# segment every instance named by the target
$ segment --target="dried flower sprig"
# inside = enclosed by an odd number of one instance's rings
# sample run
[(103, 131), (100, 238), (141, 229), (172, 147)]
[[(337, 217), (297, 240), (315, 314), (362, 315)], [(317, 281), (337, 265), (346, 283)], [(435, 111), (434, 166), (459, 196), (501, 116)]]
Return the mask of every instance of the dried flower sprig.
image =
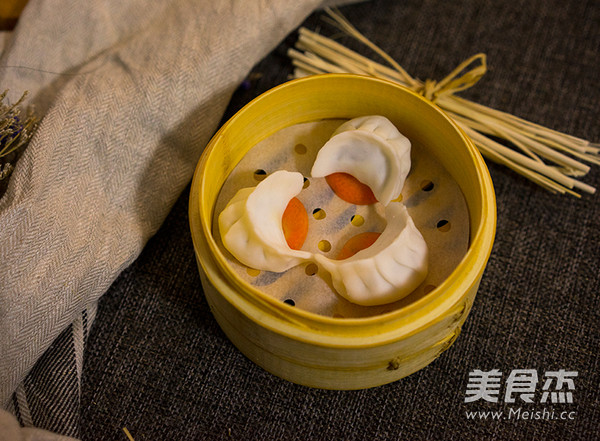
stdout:
[(8, 155), (28, 143), (33, 133), (37, 120), (30, 110), (23, 121), (21, 118), (21, 111), (19, 107), (26, 97), (27, 93), (26, 91), (14, 105), (5, 105), (4, 100), (8, 91), (4, 91), (0, 96), (0, 158)]
[(26, 91), (14, 105), (5, 105), (4, 100), (8, 91), (4, 91), (0, 96), (0, 198), (4, 195), (8, 186), (8, 179), (14, 169), (14, 165), (23, 149), (28, 143), (34, 131), (37, 124), (37, 119), (33, 114), (33, 110), (29, 108), (24, 119), (21, 118), (21, 112), (19, 107), (27, 95)]
[[(338, 12), (328, 8), (327, 13), (333, 19), (332, 23), (345, 33), (367, 46), (384, 59), (391, 67), (373, 61), (328, 38), (304, 28), (300, 29), (296, 49), (291, 49), (287, 52), (295, 67), (294, 76), (299, 77), (313, 74), (332, 73), (353, 73), (373, 76), (397, 82), (421, 94), (444, 110), (466, 133), (486, 158), (506, 166), (552, 192), (567, 193), (580, 197), (576, 190), (594, 194), (595, 188), (576, 179), (586, 174), (591, 168), (579, 160), (600, 165), (600, 145), (541, 126), (517, 117), (456, 96), (455, 93), (473, 86), (486, 72), (486, 54), (477, 54), (466, 60), (439, 83), (428, 79), (424, 82), (412, 77), (391, 57), (362, 34)], [(515, 150), (504, 144), (513, 145)]]

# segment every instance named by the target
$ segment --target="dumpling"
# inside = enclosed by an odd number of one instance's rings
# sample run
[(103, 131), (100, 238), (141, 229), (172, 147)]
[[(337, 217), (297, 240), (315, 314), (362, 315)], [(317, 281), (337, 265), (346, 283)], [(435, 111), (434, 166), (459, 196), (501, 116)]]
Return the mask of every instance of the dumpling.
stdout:
[(303, 174), (296, 172), (290, 172), (281, 170), (273, 173), (253, 188), (246, 188), (239, 190), (219, 216), (218, 220), (221, 237), (225, 248), (240, 262), (255, 269), (282, 272), (312, 258), (313, 254), (300, 250), (293, 250), (287, 244), (282, 227), (282, 216), (290, 200), (302, 190), (304, 181)]
[(385, 206), (386, 227), (382, 234), (371, 233), (370, 246), (343, 260), (333, 260), (321, 254), (291, 248), (286, 239), (284, 213), (292, 200), (303, 188), (304, 178), (301, 173), (282, 170), (274, 172), (256, 186), (239, 190), (219, 216), (218, 222), (223, 245), (237, 260), (246, 266), (265, 271), (282, 272), (305, 262), (315, 262), (326, 272), (330, 274), (333, 287), (338, 294), (355, 304), (367, 306), (387, 304), (401, 299), (416, 289), (425, 279), (428, 269), (428, 249), (423, 237), (414, 224), (404, 204), (391, 201), (399, 196), (411, 166), (410, 156), (411, 144), (386, 117), (379, 116), (368, 116), (353, 119), (341, 125), (319, 151), (312, 169), (312, 177), (326, 177), (335, 173), (348, 173), (369, 187), (379, 202)]
[(412, 292), (425, 279), (428, 269), (428, 249), (423, 237), (416, 227), (404, 204), (392, 201), (386, 208), (385, 215), (387, 226), (379, 238), (369, 247), (344, 260), (333, 260), (319, 254), (314, 255), (315, 261), (331, 274), (334, 289), (342, 296), (351, 302), (365, 306), (379, 305), (397, 301)]
[(365, 116), (350, 120), (340, 126), (319, 151), (311, 171), (312, 177), (324, 177), (331, 174), (341, 172), (347, 173), (370, 187), (374, 195), (381, 204), (386, 205), (399, 196), (411, 166), (410, 154), (411, 142), (397, 130), (393, 123), (383, 116)]

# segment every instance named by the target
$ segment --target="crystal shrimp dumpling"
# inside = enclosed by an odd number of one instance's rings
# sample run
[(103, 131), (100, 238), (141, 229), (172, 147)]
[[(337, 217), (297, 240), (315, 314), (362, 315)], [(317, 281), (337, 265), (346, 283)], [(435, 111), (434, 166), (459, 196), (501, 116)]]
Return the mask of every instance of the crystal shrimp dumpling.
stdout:
[(323, 177), (338, 172), (345, 172), (369, 186), (377, 200), (385, 206), (400, 194), (411, 166), (410, 153), (411, 145), (409, 140), (399, 132), (395, 126), (386, 118), (382, 116), (366, 116), (350, 120), (340, 126), (333, 134), (330, 139), (319, 151), (311, 172), (312, 177)]
[(261, 270), (282, 272), (303, 262), (314, 262), (331, 275), (333, 290), (352, 303), (366, 306), (390, 303), (408, 295), (425, 279), (428, 269), (428, 249), (423, 237), (415, 225), (403, 203), (391, 202), (400, 195), (411, 166), (410, 154), (411, 144), (386, 117), (378, 116), (364, 116), (347, 121), (337, 129), (319, 151), (311, 171), (312, 177), (326, 177), (334, 173), (346, 173), (370, 188), (378, 203), (384, 206), (386, 227), (372, 245), (345, 259), (330, 259), (323, 254), (291, 249), (287, 244), (282, 228), (282, 217), (288, 203), (302, 190), (303, 176), (299, 173), (280, 170), (273, 173), (255, 187), (239, 190), (219, 216), (219, 228), (224, 245), (231, 254), (243, 264)]
[(312, 259), (312, 254), (305, 251), (291, 249), (287, 243), (282, 228), (282, 220), (283, 214), (290, 200), (302, 190), (304, 178), (299, 172), (278, 171), (269, 176), (255, 187), (241, 189), (231, 200), (219, 217), (219, 227), (223, 244), (241, 263), (256, 269), (277, 272), (282, 272), (304, 261)]
[(315, 255), (315, 261), (331, 274), (333, 286), (337, 292), (351, 302), (359, 305), (368, 306), (390, 303), (408, 295), (424, 280), (428, 269), (427, 259), (428, 255), (427, 247), (421, 234), (415, 226), (404, 205), (398, 202), (392, 202), (384, 209), (388, 225), (376, 241), (369, 247), (344, 260), (333, 260), (319, 254)]

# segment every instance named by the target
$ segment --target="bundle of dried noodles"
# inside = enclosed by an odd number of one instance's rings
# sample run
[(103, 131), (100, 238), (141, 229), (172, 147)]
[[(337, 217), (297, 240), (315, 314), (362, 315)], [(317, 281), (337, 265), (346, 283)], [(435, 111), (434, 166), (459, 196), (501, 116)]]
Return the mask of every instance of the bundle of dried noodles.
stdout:
[(385, 66), (353, 51), (331, 39), (304, 28), (300, 29), (296, 49), (290, 49), (288, 53), (295, 67), (294, 77), (327, 73), (351, 73), (369, 75), (393, 81), (410, 88), (432, 101), (447, 113), (472, 140), (484, 157), (506, 166), (552, 192), (567, 193), (579, 197), (577, 190), (594, 194), (596, 188), (577, 180), (591, 169), (580, 160), (593, 164), (600, 164), (600, 145), (541, 126), (514, 116), (459, 97), (454, 94), (475, 84), (486, 72), (486, 54), (477, 54), (462, 63), (440, 82), (429, 80), (424, 82), (412, 77), (391, 57), (362, 34), (337, 11), (326, 9), (337, 27), (370, 48), (384, 59), (390, 66)]

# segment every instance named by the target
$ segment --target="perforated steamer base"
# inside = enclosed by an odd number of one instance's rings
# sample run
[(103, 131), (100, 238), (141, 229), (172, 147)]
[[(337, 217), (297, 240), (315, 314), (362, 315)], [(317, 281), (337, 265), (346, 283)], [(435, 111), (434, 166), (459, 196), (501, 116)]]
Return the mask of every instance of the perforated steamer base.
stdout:
[(324, 178), (310, 178), (310, 172), (318, 151), (337, 127), (345, 121), (337, 119), (300, 124), (282, 129), (254, 146), (237, 165), (225, 181), (215, 205), (213, 224), (213, 235), (231, 267), (244, 280), (268, 295), (307, 311), (335, 318), (354, 318), (374, 316), (389, 312), (413, 302), (439, 285), (456, 267), (464, 256), (469, 245), (469, 215), (466, 202), (458, 185), (425, 146), (412, 143), (411, 155), (412, 167), (399, 199), (406, 205), (410, 214), (429, 247), (429, 272), (424, 282), (408, 296), (392, 304), (368, 307), (351, 304), (333, 290), (329, 275), (312, 263), (300, 265), (282, 273), (255, 270), (239, 263), (223, 246), (218, 229), (218, 216), (239, 189), (256, 186), (266, 175), (278, 170), (299, 171), (306, 179), (304, 189), (297, 197), (304, 204), (309, 216), (308, 235), (302, 250), (334, 257), (349, 238), (363, 232), (371, 231), (382, 232), (386, 225), (382, 205), (356, 206), (343, 201), (332, 192)]

